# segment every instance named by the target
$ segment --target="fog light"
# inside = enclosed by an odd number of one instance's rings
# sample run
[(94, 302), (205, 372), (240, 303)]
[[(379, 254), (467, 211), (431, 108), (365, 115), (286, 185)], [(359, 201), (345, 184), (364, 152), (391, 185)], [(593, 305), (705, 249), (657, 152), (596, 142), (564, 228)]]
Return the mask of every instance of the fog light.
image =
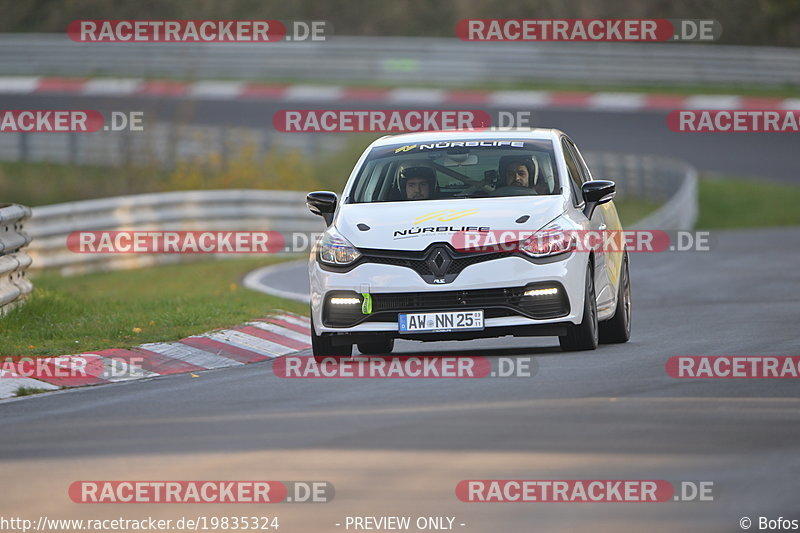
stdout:
[(550, 296), (554, 295), (558, 293), (558, 288), (554, 287), (550, 288), (529, 289), (524, 292), (524, 296), (530, 296), (534, 297), (543, 296)]
[(342, 305), (360, 305), (361, 303), (360, 299), (353, 297), (331, 297), (329, 301), (331, 304)]

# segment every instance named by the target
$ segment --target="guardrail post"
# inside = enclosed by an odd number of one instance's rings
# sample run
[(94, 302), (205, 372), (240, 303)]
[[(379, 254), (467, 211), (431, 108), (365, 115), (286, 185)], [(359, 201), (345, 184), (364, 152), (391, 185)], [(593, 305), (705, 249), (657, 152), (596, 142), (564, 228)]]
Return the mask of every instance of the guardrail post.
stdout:
[(68, 147), (67, 152), (68, 156), (68, 160), (70, 164), (76, 164), (78, 160), (79, 142), (78, 133), (68, 133)]
[(29, 135), (23, 132), (19, 134), (19, 160), (23, 162), (29, 161)]
[(30, 208), (15, 204), (1, 204), (0, 209), (0, 317), (15, 306), (20, 304), (33, 288), (29, 280), (25, 277), (25, 273), (31, 262), (30, 256), (22, 249), (31, 242), (31, 238), (23, 229), (23, 221), (32, 215)]

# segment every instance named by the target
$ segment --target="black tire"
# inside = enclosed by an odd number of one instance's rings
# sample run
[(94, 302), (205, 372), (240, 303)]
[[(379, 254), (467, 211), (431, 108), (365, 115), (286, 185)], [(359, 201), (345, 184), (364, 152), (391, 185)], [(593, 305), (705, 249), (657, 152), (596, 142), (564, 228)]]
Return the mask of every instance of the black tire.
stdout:
[(617, 299), (617, 307), (614, 315), (610, 319), (599, 324), (599, 341), (604, 344), (623, 343), (627, 342), (630, 338), (631, 332), (631, 291), (628, 258), (627, 254), (624, 255), (623, 261)]
[(586, 286), (584, 301), (584, 307), (581, 324), (577, 325), (568, 325), (567, 334), (559, 337), (559, 343), (563, 351), (571, 351), (594, 350), (598, 347), (598, 333), (597, 310), (596, 300), (594, 286), (594, 270), (592, 262), (587, 265)]
[(392, 352), (394, 345), (394, 338), (386, 337), (373, 339), (367, 342), (361, 342), (357, 344), (359, 352), (365, 355), (387, 355)]
[(334, 358), (332, 359), (337, 360), (346, 357), (352, 356), (352, 343), (341, 345), (333, 345), (331, 341), (331, 336), (321, 335), (317, 335), (315, 329), (314, 324), (313, 313), (311, 316), (311, 330), (312, 350), (315, 361), (320, 364), (323, 360)]

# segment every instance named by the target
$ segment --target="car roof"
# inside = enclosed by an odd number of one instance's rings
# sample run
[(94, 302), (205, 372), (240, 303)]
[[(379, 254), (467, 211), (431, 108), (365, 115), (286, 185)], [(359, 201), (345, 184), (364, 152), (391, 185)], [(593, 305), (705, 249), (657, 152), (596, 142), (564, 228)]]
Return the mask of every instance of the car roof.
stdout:
[(375, 141), (371, 146), (376, 147), (404, 143), (417, 143), (462, 140), (520, 140), (524, 139), (535, 140), (554, 140), (563, 133), (559, 130), (538, 128), (536, 129), (524, 128), (499, 131), (465, 131), (451, 130), (419, 132), (385, 136)]

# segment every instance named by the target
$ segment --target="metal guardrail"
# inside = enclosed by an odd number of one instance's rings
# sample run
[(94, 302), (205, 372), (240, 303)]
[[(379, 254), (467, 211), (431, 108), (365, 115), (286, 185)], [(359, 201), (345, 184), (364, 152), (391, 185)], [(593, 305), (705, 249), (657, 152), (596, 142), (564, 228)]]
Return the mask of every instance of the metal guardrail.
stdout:
[(9, 310), (20, 303), (34, 289), (31, 283), (26, 277), (26, 270), (31, 264), (31, 257), (22, 249), (31, 242), (31, 238), (23, 229), (23, 223), (31, 214), (31, 209), (22, 205), (12, 204), (0, 204), (0, 315), (4, 314)]
[(698, 179), (696, 169), (685, 162), (664, 157), (616, 154), (610, 153), (585, 153), (587, 162), (595, 179), (609, 179), (616, 182), (619, 198), (633, 198), (661, 204), (657, 210), (628, 228), (633, 229), (689, 230), (693, 228), (698, 216)]
[(36, 268), (54, 268), (67, 275), (96, 271), (145, 267), (165, 263), (173, 263), (192, 259), (193, 255), (167, 254), (85, 254), (72, 252), (67, 247), (67, 237), (73, 231), (220, 231), (224, 230), (241, 231), (314, 232), (325, 229), (322, 220), (309, 212), (305, 206), (305, 193), (294, 191), (253, 190), (211, 190), (207, 191), (185, 191), (124, 196), (35, 207), (28, 229), (34, 240), (29, 250)]
[[(28, 229), (34, 240), (29, 250), (37, 268), (55, 268), (66, 274), (103, 270), (135, 268), (190, 259), (192, 255), (168, 254), (83, 254), (70, 251), (67, 247), (67, 237), (73, 231), (156, 231), (221, 230), (295, 232), (318, 232), (324, 229), (321, 219), (309, 213), (305, 205), (305, 193), (293, 191), (249, 190), (213, 190), (158, 193), (108, 198), (36, 207)], [(616, 179), (621, 197), (634, 197), (664, 204), (636, 227), (650, 229), (691, 229), (697, 215), (696, 174), (693, 168), (681, 162), (662, 158), (591, 153), (586, 155), (596, 179), (607, 177)]]
[(683, 164), (678, 166), (674, 166), (672, 172), (679, 173), (674, 182), (678, 187), (668, 201), (653, 213), (632, 225), (631, 229), (654, 229), (677, 230), (689, 230), (694, 227), (699, 213), (698, 196), (698, 180), (696, 168)]
[(662, 85), (743, 83), (759, 85), (800, 84), (800, 49), (786, 48), (677, 43), (484, 43), (464, 42), (454, 38), (333, 37), (323, 42), (281, 42), (262, 44), (224, 43), (75, 43), (62, 34), (1, 34), (0, 39), (0, 71), (7, 75), (38, 75), (152, 77), (199, 79), (211, 78), (252, 80), (287, 79), (350, 83), (360, 81), (423, 83), (450, 86), (468, 83), (590, 81), (594, 83), (658, 84)]

